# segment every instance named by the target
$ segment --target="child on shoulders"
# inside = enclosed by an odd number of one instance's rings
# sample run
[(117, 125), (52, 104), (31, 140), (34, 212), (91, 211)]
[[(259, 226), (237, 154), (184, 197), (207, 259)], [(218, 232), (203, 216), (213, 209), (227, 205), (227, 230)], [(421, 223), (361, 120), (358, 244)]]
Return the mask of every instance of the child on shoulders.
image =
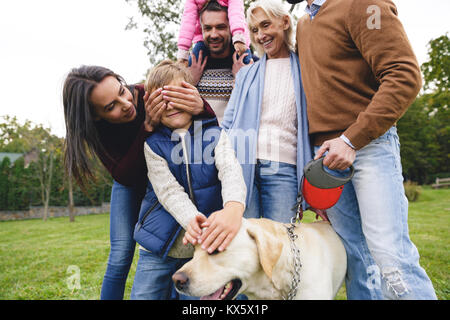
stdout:
[(192, 44), (195, 43), (192, 53), (198, 59), (201, 50), (203, 53), (203, 58), (208, 55), (209, 51), (203, 41), (202, 28), (200, 18), (202, 10), (211, 2), (217, 2), (218, 5), (228, 8), (228, 17), (233, 45), (239, 57), (245, 53), (249, 54), (243, 60), (244, 64), (248, 64), (252, 58), (252, 54), (249, 48), (250, 44), (250, 40), (248, 28), (245, 21), (244, 7), (243, 0), (186, 0), (185, 3), (180, 29), (178, 43), (178, 52), (177, 57), (178, 61), (185, 63), (189, 60), (189, 67), (191, 63), (189, 54), (189, 50)]

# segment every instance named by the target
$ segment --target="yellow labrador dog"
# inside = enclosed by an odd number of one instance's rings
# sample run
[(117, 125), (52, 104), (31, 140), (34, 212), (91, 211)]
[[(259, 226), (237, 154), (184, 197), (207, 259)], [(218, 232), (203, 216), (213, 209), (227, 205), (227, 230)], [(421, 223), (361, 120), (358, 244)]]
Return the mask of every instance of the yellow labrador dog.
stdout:
[[(297, 300), (308, 299), (333, 299), (341, 286), (346, 273), (346, 253), (342, 242), (329, 223), (324, 221), (305, 224), (296, 224), (293, 230), (297, 237), (293, 248), (287, 229), (290, 225), (280, 223), (266, 219), (243, 219), (241, 229), (225, 251), (209, 254), (197, 246), (192, 260), (187, 263), (174, 274), (173, 278), (177, 291), (185, 295), (201, 297), (208, 300), (232, 300), (240, 293), (247, 295), (249, 299), (286, 299), (290, 293), (292, 298)], [(293, 283), (294, 279), (299, 279), (296, 291)], [(296, 274), (294, 270), (295, 260), (299, 266)], [(292, 248), (299, 249), (299, 255), (293, 253)]]

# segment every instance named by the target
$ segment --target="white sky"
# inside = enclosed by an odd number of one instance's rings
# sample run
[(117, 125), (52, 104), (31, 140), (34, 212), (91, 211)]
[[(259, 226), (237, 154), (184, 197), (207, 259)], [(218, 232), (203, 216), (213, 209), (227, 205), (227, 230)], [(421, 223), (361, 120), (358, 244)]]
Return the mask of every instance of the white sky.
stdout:
[[(27, 120), (50, 127), (53, 133), (59, 136), (65, 135), (62, 101), (62, 87), (65, 76), (71, 68), (84, 64), (105, 66), (123, 76), (128, 83), (134, 83), (142, 80), (149, 65), (146, 50), (143, 45), (144, 35), (141, 30), (125, 31), (129, 16), (140, 17), (136, 7), (122, 0), (0, 0), (0, 117), (4, 115), (16, 116), (22, 123)], [(393, 0), (399, 10), (399, 17), (404, 26), (420, 64), (427, 60), (427, 42), (450, 31), (450, 0)], [(302, 9), (306, 4), (300, 4)]]

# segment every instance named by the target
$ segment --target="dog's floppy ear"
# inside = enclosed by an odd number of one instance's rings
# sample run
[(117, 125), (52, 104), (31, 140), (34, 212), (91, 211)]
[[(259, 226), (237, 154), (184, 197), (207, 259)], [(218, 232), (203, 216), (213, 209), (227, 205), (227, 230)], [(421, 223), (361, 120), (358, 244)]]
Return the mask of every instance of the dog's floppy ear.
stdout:
[(272, 279), (272, 272), (282, 252), (283, 244), (276, 236), (276, 230), (270, 224), (266, 223), (265, 219), (248, 219), (253, 221), (248, 227), (247, 232), (250, 237), (255, 240), (257, 246), (260, 263), (264, 271), (269, 278)]

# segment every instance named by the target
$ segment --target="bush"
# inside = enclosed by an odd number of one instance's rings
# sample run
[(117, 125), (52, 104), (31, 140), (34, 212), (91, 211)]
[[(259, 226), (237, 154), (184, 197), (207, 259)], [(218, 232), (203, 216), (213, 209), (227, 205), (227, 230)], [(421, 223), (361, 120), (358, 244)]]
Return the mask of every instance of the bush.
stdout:
[(408, 181), (404, 183), (405, 194), (408, 199), (410, 202), (414, 202), (418, 200), (420, 195), (422, 192), (422, 188), (416, 182)]

